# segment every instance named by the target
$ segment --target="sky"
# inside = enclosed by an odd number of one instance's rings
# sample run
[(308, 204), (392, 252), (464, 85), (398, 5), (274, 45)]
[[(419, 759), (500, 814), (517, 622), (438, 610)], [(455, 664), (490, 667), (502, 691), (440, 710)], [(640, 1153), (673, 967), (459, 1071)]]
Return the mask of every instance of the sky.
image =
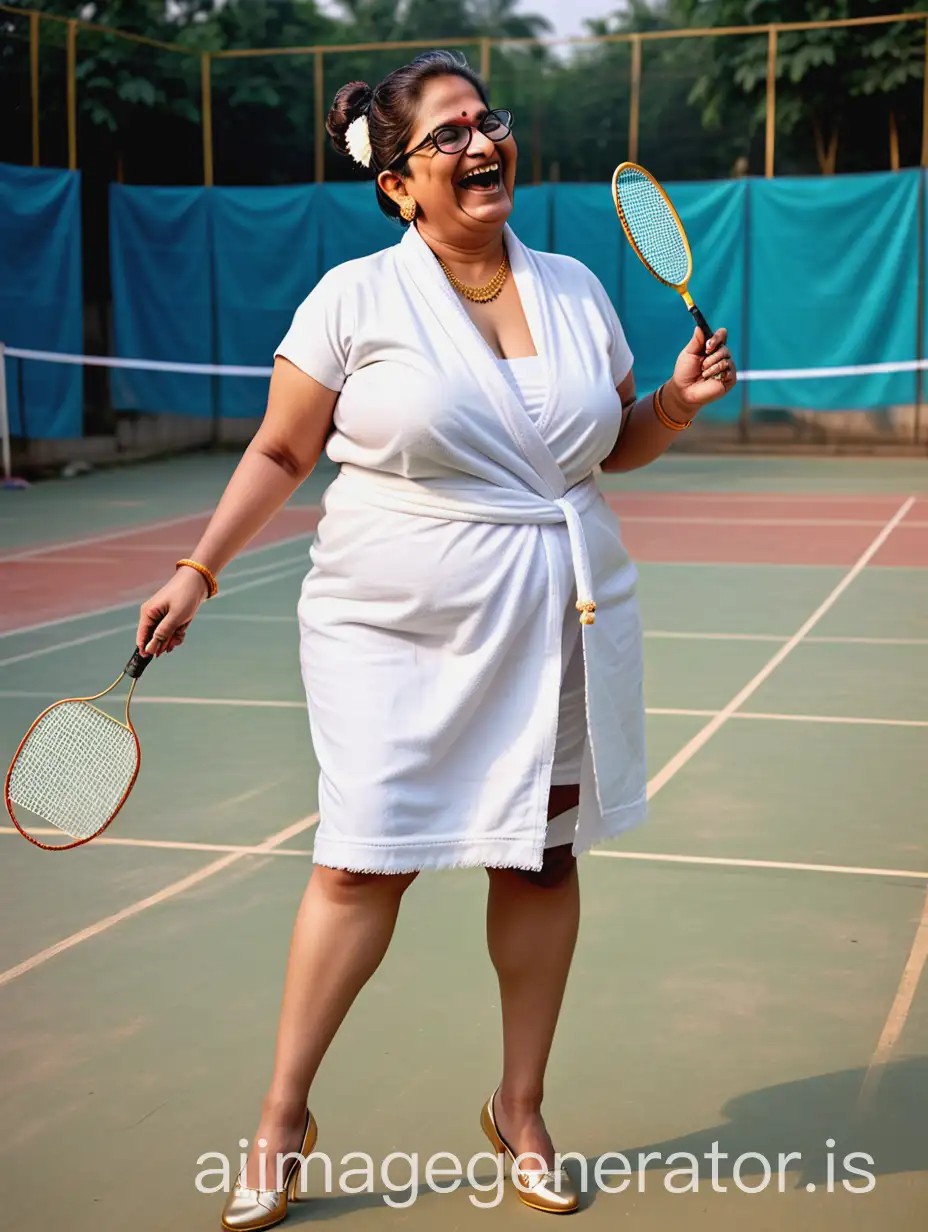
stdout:
[(588, 33), (583, 23), (585, 19), (605, 16), (623, 7), (620, 0), (522, 0), (521, 7), (524, 11), (542, 14), (549, 19), (555, 28), (554, 33), (558, 35), (580, 35)]
[[(520, 6), (524, 11), (544, 15), (553, 25), (553, 35), (571, 36), (576, 35), (584, 35), (588, 33), (583, 23), (584, 19), (604, 16), (624, 7), (621, 0), (521, 0)], [(333, 10), (338, 7), (332, 0), (316, 0), (320, 8)]]

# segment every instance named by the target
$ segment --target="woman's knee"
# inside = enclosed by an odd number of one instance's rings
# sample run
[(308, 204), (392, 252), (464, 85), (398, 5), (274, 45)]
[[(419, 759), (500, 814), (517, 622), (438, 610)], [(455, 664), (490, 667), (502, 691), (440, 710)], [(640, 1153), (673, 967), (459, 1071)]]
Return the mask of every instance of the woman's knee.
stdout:
[(344, 902), (365, 898), (374, 895), (393, 896), (400, 897), (418, 876), (418, 871), (391, 874), (391, 873), (358, 872), (318, 865), (314, 868), (313, 876), (318, 878), (326, 896), (335, 901)]
[(572, 844), (568, 844), (547, 848), (544, 853), (542, 868), (538, 870), (516, 870), (523, 879), (541, 888), (552, 889), (561, 886), (573, 876), (576, 868), (576, 859), (572, 852)]

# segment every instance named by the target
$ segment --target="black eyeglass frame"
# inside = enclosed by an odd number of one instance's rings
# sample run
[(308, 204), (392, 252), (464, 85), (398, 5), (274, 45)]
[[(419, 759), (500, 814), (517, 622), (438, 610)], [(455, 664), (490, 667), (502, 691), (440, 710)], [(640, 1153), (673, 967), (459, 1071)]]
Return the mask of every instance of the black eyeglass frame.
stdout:
[[(509, 109), (489, 109), (477, 124), (444, 124), (426, 136), (416, 147), (399, 155), (384, 169), (389, 170), (404, 162), (414, 154), (432, 144), (438, 152), (449, 154), (459, 154), (468, 148), (474, 131), (479, 131), (486, 136), (490, 136), (483, 129), (491, 117), (501, 123), (506, 131), (502, 136), (489, 138), (496, 144), (506, 140), (512, 132), (513, 115)], [(469, 134), (466, 144), (462, 147), (446, 151), (438, 142), (436, 134), (449, 129), (467, 130)]]

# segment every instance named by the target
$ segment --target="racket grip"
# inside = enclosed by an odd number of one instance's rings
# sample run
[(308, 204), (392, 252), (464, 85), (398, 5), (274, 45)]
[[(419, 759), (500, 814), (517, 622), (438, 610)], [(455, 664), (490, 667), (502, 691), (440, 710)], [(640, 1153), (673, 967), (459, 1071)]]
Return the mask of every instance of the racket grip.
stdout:
[(127, 675), (136, 680), (140, 677), (154, 656), (144, 656), (136, 649), (126, 666), (125, 671)]
[(711, 329), (699, 309), (694, 303), (689, 310), (696, 324), (702, 331), (704, 335), (704, 354), (705, 352), (705, 347), (714, 332)]

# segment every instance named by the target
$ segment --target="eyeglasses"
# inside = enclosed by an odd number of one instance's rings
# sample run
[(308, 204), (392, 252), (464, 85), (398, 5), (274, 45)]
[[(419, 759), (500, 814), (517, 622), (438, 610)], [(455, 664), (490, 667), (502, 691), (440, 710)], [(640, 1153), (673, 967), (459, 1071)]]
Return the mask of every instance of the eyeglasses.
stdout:
[(443, 125), (427, 135), (417, 146), (401, 155), (390, 166), (395, 166), (431, 144), (440, 152), (448, 154), (459, 154), (468, 148), (475, 130), (480, 132), (495, 143), (501, 142), (508, 137), (512, 129), (512, 112), (506, 109), (489, 110), (476, 125), (453, 124)]

